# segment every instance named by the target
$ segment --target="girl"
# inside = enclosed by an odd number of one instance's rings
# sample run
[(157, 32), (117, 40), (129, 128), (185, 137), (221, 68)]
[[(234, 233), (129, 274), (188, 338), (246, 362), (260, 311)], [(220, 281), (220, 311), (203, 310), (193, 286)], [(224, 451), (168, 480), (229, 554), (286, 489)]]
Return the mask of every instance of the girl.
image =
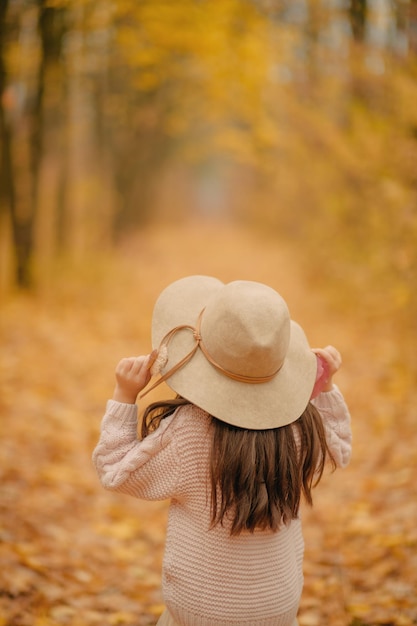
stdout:
[[(299, 512), (301, 495), (312, 505), (311, 491), (321, 477), (326, 459), (334, 466), (347, 466), (351, 452), (350, 418), (344, 399), (332, 380), (342, 361), (335, 347), (312, 351), (300, 326), (291, 321), (287, 305), (278, 293), (266, 285), (249, 281), (237, 281), (227, 284), (208, 276), (191, 276), (175, 282), (164, 290), (155, 304), (152, 325), (154, 351), (150, 355), (124, 359), (117, 365), (114, 398), (108, 402), (99, 441), (93, 457), (103, 487), (146, 499), (171, 499), (163, 568), (163, 593), (167, 609), (157, 623), (161, 626), (295, 626), (302, 589), (303, 540)], [(151, 404), (144, 412), (141, 439), (137, 438), (137, 398), (156, 371), (162, 375), (150, 389), (164, 380), (177, 395), (174, 400)]]

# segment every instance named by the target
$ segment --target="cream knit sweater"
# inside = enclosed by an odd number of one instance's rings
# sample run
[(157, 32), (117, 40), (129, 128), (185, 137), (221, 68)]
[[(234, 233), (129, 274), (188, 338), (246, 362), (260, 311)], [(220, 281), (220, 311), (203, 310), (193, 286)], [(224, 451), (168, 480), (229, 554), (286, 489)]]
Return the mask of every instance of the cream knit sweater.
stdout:
[[(107, 489), (123, 492), (139, 498), (151, 500), (171, 499), (163, 570), (163, 592), (165, 602), (174, 619), (183, 626), (290, 626), (295, 619), (303, 585), (302, 563), (303, 559), (303, 540), (300, 519), (296, 519), (276, 533), (262, 531), (231, 537), (227, 528), (218, 526), (210, 530), (210, 503), (208, 462), (210, 441), (209, 426), (211, 417), (192, 404), (179, 408), (175, 414), (163, 420), (157, 430), (142, 441), (137, 438), (137, 405), (122, 404), (109, 400), (102, 424), (101, 437), (92, 456), (102, 484)], [(335, 386), (332, 391), (320, 394), (314, 401), (323, 418), (327, 439), (338, 466), (347, 466), (351, 452), (350, 415), (340, 391)]]

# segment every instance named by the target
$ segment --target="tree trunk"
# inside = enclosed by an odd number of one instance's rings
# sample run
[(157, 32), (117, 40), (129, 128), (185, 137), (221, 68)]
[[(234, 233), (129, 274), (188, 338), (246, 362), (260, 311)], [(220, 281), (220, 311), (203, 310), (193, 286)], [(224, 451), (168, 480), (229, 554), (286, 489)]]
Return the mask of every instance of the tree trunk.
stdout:
[[(6, 18), (8, 6), (8, 0), (4, 0), (0, 5), (0, 143), (0, 209), (0, 213), (9, 213), (11, 217), (13, 234), (17, 231), (16, 215), (16, 192), (13, 168), (12, 151), (12, 132), (4, 104), (5, 100), (4, 96), (7, 85), (7, 70), (5, 62), (5, 53), (4, 46), (6, 27)], [(17, 275), (19, 276), (22, 270), (19, 267), (19, 255), (16, 249), (17, 265)]]
[(367, 16), (367, 0), (351, 0), (350, 5), (350, 19), (352, 30), (353, 37), (356, 41), (363, 42), (365, 37), (365, 33)]
[[(33, 196), (34, 189), (31, 189), (31, 200), (26, 202), (23, 198), (19, 200), (17, 193), (16, 169), (13, 154), (14, 141), (13, 130), (8, 113), (4, 106), (5, 99), (4, 94), (7, 88), (7, 69), (4, 58), (5, 54), (4, 45), (6, 30), (6, 17), (8, 5), (8, 0), (0, 4), (0, 128), (2, 147), (0, 175), (0, 189), (2, 204), (10, 214), (12, 230), (13, 244), (15, 255), (15, 282), (20, 287), (26, 288), (31, 286), (32, 280), (30, 269), (33, 243), (34, 208), (36, 200)], [(34, 160), (34, 145), (38, 151), (39, 144), (38, 131), (34, 130), (37, 124), (36, 113), (40, 100), (39, 95), (36, 99), (35, 111), (31, 118), (31, 172), (33, 180)]]

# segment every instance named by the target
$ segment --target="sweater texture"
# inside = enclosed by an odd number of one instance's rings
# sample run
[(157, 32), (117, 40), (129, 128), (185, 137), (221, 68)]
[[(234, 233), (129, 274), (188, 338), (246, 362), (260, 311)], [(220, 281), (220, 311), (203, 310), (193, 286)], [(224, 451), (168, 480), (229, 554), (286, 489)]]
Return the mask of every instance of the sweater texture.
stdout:
[[(184, 626), (288, 626), (293, 623), (299, 606), (303, 583), (302, 567), (304, 546), (300, 519), (295, 519), (275, 533), (268, 531), (258, 531), (231, 536), (227, 525), (210, 528), (210, 491), (209, 458), (211, 439), (210, 424), (212, 417), (194, 405), (181, 406), (174, 414), (163, 420), (157, 430), (141, 441), (137, 434), (137, 407), (109, 400), (102, 424), (100, 438), (92, 456), (102, 485), (106, 488), (148, 500), (171, 499), (163, 566), (162, 583), (164, 600), (175, 621)], [(335, 386), (332, 391), (320, 394), (313, 402), (321, 413), (329, 447), (339, 468), (348, 464), (351, 452), (350, 415), (339, 389)]]

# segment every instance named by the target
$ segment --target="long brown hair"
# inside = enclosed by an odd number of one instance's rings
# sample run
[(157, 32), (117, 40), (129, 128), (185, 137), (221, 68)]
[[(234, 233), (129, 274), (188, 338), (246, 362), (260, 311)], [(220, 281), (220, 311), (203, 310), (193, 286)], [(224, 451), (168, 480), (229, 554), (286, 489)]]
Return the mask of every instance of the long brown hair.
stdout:
[[(287, 524), (298, 516), (302, 494), (308, 504), (312, 505), (312, 490), (321, 479), (327, 457), (335, 469), (336, 464), (326, 442), (324, 427), (318, 410), (310, 403), (298, 420), (286, 426), (267, 430), (249, 430), (230, 425), (212, 417), (212, 438), (210, 460), (211, 502), (211, 517), (212, 527), (229, 522), (231, 535), (238, 535), (244, 531), (253, 533), (255, 529), (277, 531), (283, 524)], [(161, 420), (174, 412), (178, 407), (189, 403), (182, 398), (178, 397), (172, 400), (153, 403), (145, 411), (142, 423), (142, 438), (157, 428)]]
[(163, 400), (152, 403), (145, 408), (143, 415), (141, 427), (141, 434), (143, 440), (146, 436), (157, 429), (162, 419), (163, 419), (174, 413), (177, 408), (190, 403), (182, 397), (178, 396), (169, 400)]

